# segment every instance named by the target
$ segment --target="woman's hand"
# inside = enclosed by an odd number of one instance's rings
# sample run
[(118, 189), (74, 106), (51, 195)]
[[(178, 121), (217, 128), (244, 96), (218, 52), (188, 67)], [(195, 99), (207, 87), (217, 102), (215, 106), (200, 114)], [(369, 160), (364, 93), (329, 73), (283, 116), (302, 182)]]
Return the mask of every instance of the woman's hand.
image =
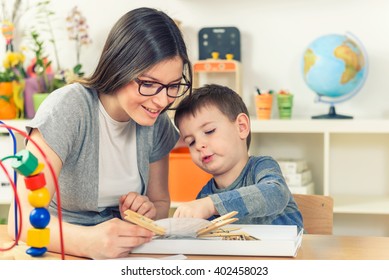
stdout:
[(214, 215), (218, 214), (211, 199), (212, 198), (207, 197), (205, 198), (199, 199), (184, 203), (178, 206), (178, 207), (174, 213), (173, 218), (201, 218), (206, 219)]
[(120, 197), (119, 202), (119, 207), (121, 215), (121, 216), (124, 220), (125, 213), (123, 212), (129, 209), (139, 214), (147, 217), (151, 219), (155, 219), (157, 212), (156, 208), (153, 202), (151, 202), (147, 196), (140, 195), (140, 194), (135, 192), (131, 192), (127, 194)]
[(106, 259), (128, 257), (129, 253), (136, 247), (150, 241), (154, 235), (151, 231), (141, 227), (119, 219), (115, 218), (91, 227), (83, 227), (83, 231), (84, 241), (78, 245), (84, 247), (84, 251), (83, 255), (93, 259)]

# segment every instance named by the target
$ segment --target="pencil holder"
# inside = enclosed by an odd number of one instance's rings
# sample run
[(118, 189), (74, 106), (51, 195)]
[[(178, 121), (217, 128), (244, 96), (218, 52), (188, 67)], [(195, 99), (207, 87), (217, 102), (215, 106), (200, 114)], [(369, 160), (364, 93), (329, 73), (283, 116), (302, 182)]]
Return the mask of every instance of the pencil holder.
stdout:
[(293, 100), (293, 95), (291, 94), (277, 94), (277, 101), (279, 114), (279, 118), (282, 119), (291, 119), (292, 114)]
[(273, 96), (272, 94), (267, 93), (265, 94), (259, 94), (255, 96), (256, 112), (258, 120), (259, 119), (270, 119), (271, 117), (272, 110)]

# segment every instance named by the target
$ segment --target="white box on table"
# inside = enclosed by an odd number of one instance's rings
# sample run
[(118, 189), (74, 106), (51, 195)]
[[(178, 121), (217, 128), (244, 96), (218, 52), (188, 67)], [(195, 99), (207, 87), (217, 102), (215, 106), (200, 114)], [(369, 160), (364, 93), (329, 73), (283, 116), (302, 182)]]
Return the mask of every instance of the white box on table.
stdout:
[(238, 231), (243, 231), (259, 239), (260, 240), (215, 240), (195, 238), (196, 239), (155, 239), (136, 248), (131, 252), (146, 254), (172, 254), (207, 255), (227, 255), (250, 256), (279, 256), (292, 257), (296, 256), (297, 252), (301, 245), (303, 232), (298, 230), (296, 226), (282, 225), (247, 225), (235, 224), (241, 229)]

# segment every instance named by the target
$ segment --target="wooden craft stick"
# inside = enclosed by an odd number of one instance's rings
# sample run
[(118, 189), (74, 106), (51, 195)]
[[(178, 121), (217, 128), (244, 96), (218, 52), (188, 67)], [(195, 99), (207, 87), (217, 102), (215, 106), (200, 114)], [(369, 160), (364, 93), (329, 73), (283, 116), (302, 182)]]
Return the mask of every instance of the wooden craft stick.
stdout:
[(236, 231), (241, 229), (241, 227), (222, 227), (224, 228), (219, 228), (213, 232), (229, 232)]
[(199, 237), (203, 238), (208, 237), (217, 237), (232, 236), (243, 235), (247, 235), (247, 233), (243, 232), (210, 232), (212, 233), (203, 234), (197, 237)]
[(166, 231), (163, 227), (161, 227), (156, 224), (155, 224), (153, 220), (146, 217), (135, 212), (131, 210), (128, 210), (124, 211), (125, 216), (124, 219), (138, 225), (143, 227), (153, 232), (158, 235), (165, 235)]
[(229, 219), (215, 223), (212, 224), (204, 228), (197, 231), (197, 236), (207, 233), (208, 233), (223, 226), (234, 222), (238, 220), (238, 218), (232, 218), (230, 219)]
[(212, 232), (207, 234), (203, 234), (197, 237), (201, 238), (205, 238), (220, 237), (230, 238), (237, 237), (243, 237), (244, 240), (261, 240), (258, 238), (254, 237), (250, 235), (245, 232), (241, 232)]
[(211, 221), (212, 224), (201, 229), (197, 231), (197, 236), (208, 233), (225, 225), (228, 224), (232, 223), (238, 220), (238, 218), (230, 218), (234, 216), (239, 212), (235, 211), (233, 211), (231, 212), (226, 214), (215, 219)]
[(231, 212), (230, 212), (215, 219), (210, 222), (215, 223), (216, 223), (226, 219), (228, 219), (238, 214), (238, 212), (237, 211), (233, 211)]

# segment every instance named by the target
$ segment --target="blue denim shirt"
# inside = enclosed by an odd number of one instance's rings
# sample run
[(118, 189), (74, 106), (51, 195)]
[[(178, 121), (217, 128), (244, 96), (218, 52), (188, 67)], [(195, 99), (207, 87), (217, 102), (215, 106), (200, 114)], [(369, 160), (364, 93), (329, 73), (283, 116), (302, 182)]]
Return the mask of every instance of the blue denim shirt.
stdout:
[[(257, 157), (251, 156), (246, 165), (239, 176), (231, 185), (224, 189), (218, 189), (213, 178), (203, 188), (196, 198), (203, 198), (209, 196), (212, 200), (219, 214), (223, 215), (233, 211), (238, 211), (236, 217), (240, 219), (235, 223), (246, 224), (292, 225), (298, 226), (299, 230), (303, 228), (303, 222), (301, 214), (286, 183), (278, 164), (273, 158), (266, 156)], [(209, 219), (214, 219), (214, 216)]]

